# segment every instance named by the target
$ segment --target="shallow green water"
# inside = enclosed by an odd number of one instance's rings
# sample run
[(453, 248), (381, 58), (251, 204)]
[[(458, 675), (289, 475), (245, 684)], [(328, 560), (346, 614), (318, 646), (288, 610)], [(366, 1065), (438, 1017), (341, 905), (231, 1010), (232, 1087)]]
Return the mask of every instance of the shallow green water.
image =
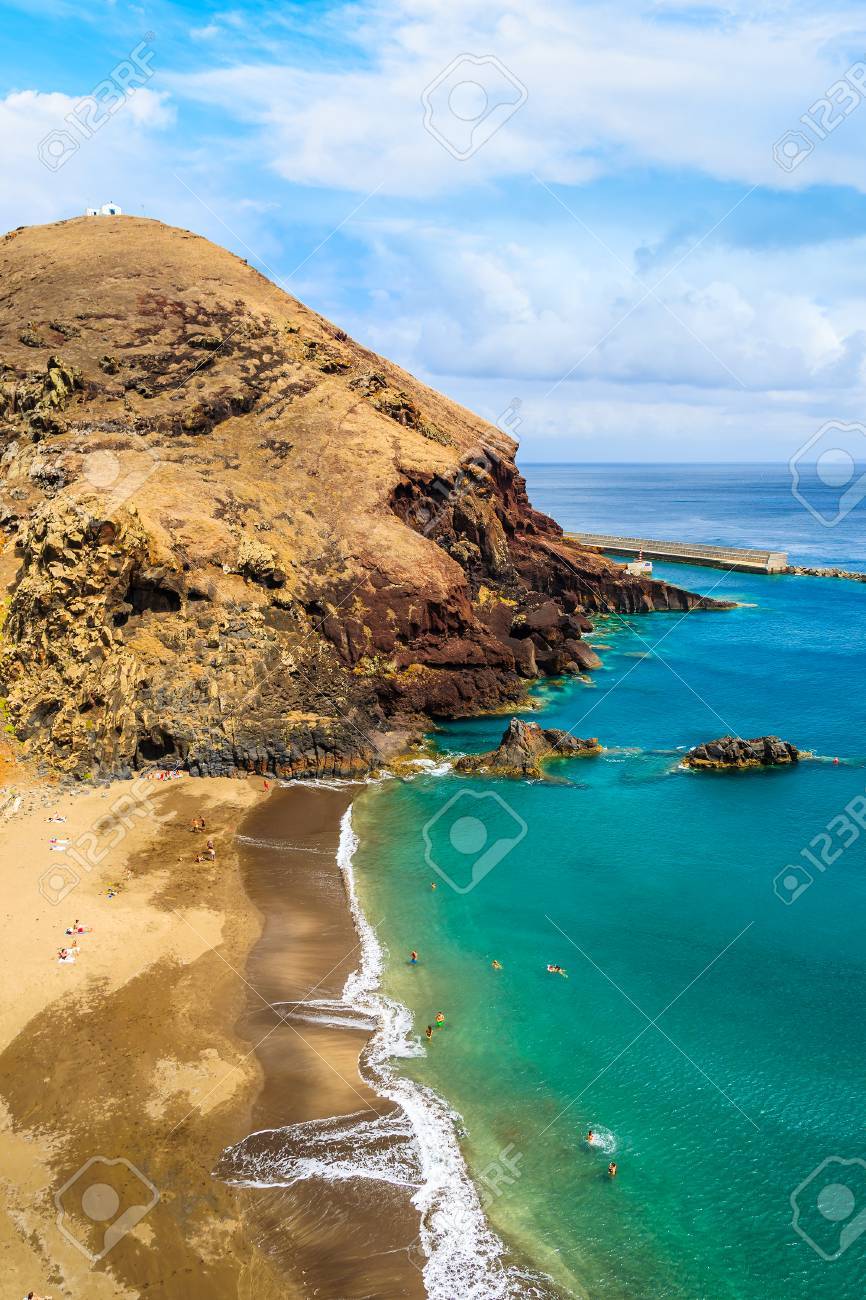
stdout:
[[(488, 1206), (493, 1224), (569, 1287), (595, 1296), (754, 1297), (861, 1296), (866, 1256), (866, 1164), (829, 1165), (797, 1197), (808, 1242), (792, 1227), (791, 1195), (827, 1158), (866, 1161), (863, 1103), (866, 1036), (862, 1007), (866, 975), (866, 833), (853, 821), (827, 824), (866, 788), (866, 701), (862, 687), (866, 586), (828, 581), (760, 577), (656, 566), (657, 575), (754, 604), (731, 612), (610, 621), (597, 632), (605, 664), (591, 682), (543, 688), (543, 722), (598, 736), (613, 753), (556, 765), (556, 781), (535, 784), (428, 775), (375, 788), (356, 805), (357, 879), (366, 911), (389, 949), (386, 989), (412, 1008), (419, 1034), (441, 1008), (448, 1019), (425, 1056), (404, 1068), (451, 1100), (466, 1122), (465, 1154), (477, 1176), (497, 1160), (504, 1173)], [(773, 731), (830, 759), (781, 772), (722, 775), (677, 772), (676, 749), (728, 731), (750, 736)], [(487, 749), (502, 731), (502, 718), (449, 726), (437, 739), (445, 750)], [(588, 1126), (606, 1134), (620, 1170), (615, 1182), (605, 1174), (610, 1154), (583, 1141)], [(800, 853), (811, 842), (829, 858), (848, 845), (823, 872)], [(466, 852), (480, 820), (488, 843)], [(568, 980), (545, 972), (548, 961), (567, 967)], [(421, 953), (417, 968), (405, 962), (412, 947)], [(430, 859), (456, 882), (457, 891), (431, 866)]]

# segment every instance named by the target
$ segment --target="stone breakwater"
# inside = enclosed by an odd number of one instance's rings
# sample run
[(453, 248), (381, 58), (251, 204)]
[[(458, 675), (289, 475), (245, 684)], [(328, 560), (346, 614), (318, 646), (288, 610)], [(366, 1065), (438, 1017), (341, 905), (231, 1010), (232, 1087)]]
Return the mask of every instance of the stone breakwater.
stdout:
[(833, 567), (790, 566), (783, 571), (789, 575), (844, 579), (862, 583), (866, 582), (866, 572), (854, 571)]

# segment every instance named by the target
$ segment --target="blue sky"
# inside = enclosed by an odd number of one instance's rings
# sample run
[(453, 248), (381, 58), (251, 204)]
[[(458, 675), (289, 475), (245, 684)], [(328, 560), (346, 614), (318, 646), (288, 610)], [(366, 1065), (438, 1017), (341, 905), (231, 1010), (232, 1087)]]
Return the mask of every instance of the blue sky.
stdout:
[[(61, 219), (113, 198), (129, 211), (192, 229), (236, 251), (352, 334), (520, 437), (523, 460), (787, 460), (826, 420), (860, 421), (866, 356), (866, 13), (856, 5), (619, 3), (587, 5), (567, 0), (393, 0), (356, 4), (90, 4), (30, 1), (4, 6), (0, 53), (1, 225), (5, 227)], [(113, 89), (133, 51), (143, 62), (125, 98)], [(44, 166), (45, 142), (61, 132), (63, 165)]]

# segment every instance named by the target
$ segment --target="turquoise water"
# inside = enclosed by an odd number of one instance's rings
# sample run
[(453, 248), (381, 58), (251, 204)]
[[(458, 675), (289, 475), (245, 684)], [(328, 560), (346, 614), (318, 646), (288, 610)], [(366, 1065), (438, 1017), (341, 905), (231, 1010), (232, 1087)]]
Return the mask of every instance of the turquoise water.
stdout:
[[(762, 577), (656, 565), (657, 575), (746, 603), (732, 612), (600, 621), (594, 639), (605, 661), (591, 683), (546, 684), (539, 692), (543, 722), (602, 738), (605, 755), (557, 764), (550, 782), (533, 784), (430, 775), (377, 787), (356, 804), (358, 886), (388, 951), (387, 990), (411, 1007), (419, 1034), (439, 1009), (448, 1019), (424, 1056), (403, 1068), (450, 1100), (465, 1120), (464, 1152), (474, 1173), (495, 1184), (487, 1204), (493, 1226), (574, 1294), (617, 1297), (860, 1297), (866, 1254), (866, 1134), (863, 1120), (866, 840), (866, 728), (862, 657), (866, 586), (824, 580)], [(776, 732), (824, 758), (790, 771), (725, 775), (678, 772), (676, 750), (727, 731), (748, 735)], [(498, 717), (449, 725), (436, 739), (445, 751), (486, 749), (504, 726)], [(625, 529), (629, 499), (620, 517), (595, 518), (585, 526)], [(653, 531), (671, 537), (678, 520), (671, 511)], [(792, 1227), (791, 1195), (796, 1194), (803, 1238)], [(603, 1136), (605, 1150), (583, 1141), (588, 1126)], [(469, 844), (480, 821), (488, 834), (485, 846)], [(567, 967), (567, 980), (545, 972), (548, 961)], [(611, 1154), (620, 1168), (615, 1181), (605, 1174)], [(417, 968), (405, 962), (412, 947), (421, 955)]]

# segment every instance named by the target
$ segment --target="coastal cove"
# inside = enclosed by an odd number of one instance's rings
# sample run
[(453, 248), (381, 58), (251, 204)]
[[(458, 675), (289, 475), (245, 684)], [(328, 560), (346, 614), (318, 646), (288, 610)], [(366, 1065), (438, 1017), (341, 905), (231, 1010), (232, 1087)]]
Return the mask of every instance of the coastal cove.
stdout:
[[(588, 681), (549, 682), (538, 688), (534, 721), (600, 737), (606, 753), (561, 764), (547, 782), (491, 781), (440, 770), (368, 788), (354, 806), (356, 882), (367, 916), (382, 917), (377, 933), (387, 949), (384, 992), (410, 1008), (419, 1042), (438, 1009), (447, 1017), (422, 1056), (402, 1062), (401, 1073), (447, 1099), (466, 1125), (461, 1145), (497, 1232), (572, 1295), (691, 1297), (812, 1296), (827, 1285), (827, 1264), (792, 1227), (791, 1196), (829, 1156), (861, 1156), (857, 1101), (862, 1035), (854, 992), (866, 975), (857, 917), (866, 900), (863, 839), (833, 840), (824, 872), (810, 864), (827, 826), (866, 786), (865, 710), (859, 686), (864, 597), (863, 587), (826, 580), (699, 572), (677, 565), (658, 575), (740, 603), (736, 610), (706, 615), (600, 619), (591, 640), (605, 663)], [(727, 731), (742, 735), (776, 732), (818, 756), (789, 771), (719, 774), (680, 771), (684, 749)], [(456, 812), (476, 814), (479, 795), (502, 800), (526, 831), (474, 888), (457, 893), (430, 864), (429, 854), (461, 888), (472, 882), (446, 834)], [(502, 734), (503, 718), (482, 718), (445, 725), (435, 738), (442, 755), (493, 749)], [(833, 1288), (843, 1298), (860, 1295), (861, 1258), (856, 1246), (833, 1266)], [(777, 878), (790, 863), (810, 882), (792, 900)], [(818, 1213), (806, 1187), (804, 1213), (814, 1234), (839, 1232)], [(567, 981), (546, 974), (550, 961), (566, 967)], [(596, 1150), (582, 1140), (590, 1126), (603, 1140)], [(611, 1157), (620, 1167), (615, 1182), (605, 1172)]]

